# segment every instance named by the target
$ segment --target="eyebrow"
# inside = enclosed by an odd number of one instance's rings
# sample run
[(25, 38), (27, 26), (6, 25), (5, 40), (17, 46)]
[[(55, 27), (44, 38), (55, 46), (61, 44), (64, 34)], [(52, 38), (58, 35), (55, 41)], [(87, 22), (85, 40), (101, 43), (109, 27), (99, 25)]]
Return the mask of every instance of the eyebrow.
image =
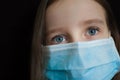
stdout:
[(49, 35), (50, 33), (54, 33), (58, 32), (56, 33), (64, 32), (64, 28), (56, 28), (54, 29), (53, 29), (49, 31), (45, 32)]
[(104, 25), (104, 21), (100, 19), (88, 19), (90, 20), (86, 20), (84, 23), (84, 24), (88, 24), (97, 23)]

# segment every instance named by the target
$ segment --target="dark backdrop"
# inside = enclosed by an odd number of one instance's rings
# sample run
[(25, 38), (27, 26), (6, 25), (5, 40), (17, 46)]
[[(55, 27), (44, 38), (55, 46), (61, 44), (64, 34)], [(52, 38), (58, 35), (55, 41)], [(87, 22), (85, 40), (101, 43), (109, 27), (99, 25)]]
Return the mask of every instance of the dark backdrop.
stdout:
[(106, 0), (109, 2), (113, 12), (115, 18), (118, 25), (118, 28), (120, 32), (120, 4), (119, 0)]
[(1, 47), (0, 52), (0, 80), (29, 80), (30, 66), (30, 58), (31, 42), (33, 31), (33, 26), (35, 15), (37, 8), (38, 5), (40, 1), (38, 0), (4, 0), (1, 2), (2, 6), (0, 10), (1, 15), (0, 20), (1, 24), (0, 25), (1, 36), (0, 37), (0, 43)]
[[(2, 5), (0, 12), (1, 13), (2, 13), (0, 18), (1, 20), (0, 28), (1, 32), (0, 43), (1, 47), (0, 52), (0, 80), (29, 80), (30, 72), (30, 55), (31, 45), (33, 30), (33, 25), (35, 17), (35, 15), (38, 5), (40, 1), (41, 0), (6, 0), (2, 2), (1, 1)], [(120, 25), (119, 23), (120, 21), (120, 11), (119, 7), (120, 7), (118, 0), (108, 0), (110, 3), (114, 12), (114, 14), (118, 24)]]

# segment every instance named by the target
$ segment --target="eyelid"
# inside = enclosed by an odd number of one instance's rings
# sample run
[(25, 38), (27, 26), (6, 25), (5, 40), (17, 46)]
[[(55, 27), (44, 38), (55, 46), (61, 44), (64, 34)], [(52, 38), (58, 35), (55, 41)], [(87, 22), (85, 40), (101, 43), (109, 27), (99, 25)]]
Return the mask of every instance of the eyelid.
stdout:
[(56, 35), (50, 39), (53, 40), (57, 37), (59, 37), (59, 36), (64, 38), (66, 36), (62, 34), (58, 35)]
[[(67, 43), (68, 41), (68, 36), (65, 34), (56, 34), (52, 36), (47, 39), (47, 43), (52, 44), (56, 44)], [(57, 37), (58, 36), (64, 36), (62, 37), (66, 40), (62, 42), (60, 43), (58, 43), (54, 41), (55, 37)]]
[(95, 26), (90, 26), (85, 30), (96, 29), (98, 31), (102, 30), (99, 28), (101, 27)]
[(49, 40), (56, 36), (62, 33), (48, 33), (50, 34), (46, 34), (46, 40), (49, 41), (47, 40), (51, 41)]

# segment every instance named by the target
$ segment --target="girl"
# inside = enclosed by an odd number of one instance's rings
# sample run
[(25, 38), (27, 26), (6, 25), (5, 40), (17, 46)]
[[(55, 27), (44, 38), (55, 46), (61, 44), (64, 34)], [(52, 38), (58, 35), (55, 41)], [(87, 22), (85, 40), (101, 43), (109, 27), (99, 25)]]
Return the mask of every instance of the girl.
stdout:
[(39, 9), (38, 7), (38, 12), (34, 30), (33, 45), (32, 63), (31, 70), (31, 80), (46, 80), (44, 79), (51, 80), (118, 80), (119, 78), (119, 74), (118, 74), (120, 66), (120, 59), (119, 54), (120, 48), (119, 39), (120, 41), (118, 30), (110, 8), (108, 4), (105, 0), (47, 0), (41, 0), (41, 3)]

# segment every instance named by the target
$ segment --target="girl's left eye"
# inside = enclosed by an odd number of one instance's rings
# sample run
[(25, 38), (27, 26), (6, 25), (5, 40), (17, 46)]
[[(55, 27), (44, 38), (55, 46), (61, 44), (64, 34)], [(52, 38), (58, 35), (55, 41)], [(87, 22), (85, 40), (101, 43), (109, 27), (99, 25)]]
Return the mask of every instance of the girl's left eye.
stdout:
[(87, 30), (87, 34), (91, 36), (93, 36), (97, 34), (99, 30), (98, 28), (90, 28)]

